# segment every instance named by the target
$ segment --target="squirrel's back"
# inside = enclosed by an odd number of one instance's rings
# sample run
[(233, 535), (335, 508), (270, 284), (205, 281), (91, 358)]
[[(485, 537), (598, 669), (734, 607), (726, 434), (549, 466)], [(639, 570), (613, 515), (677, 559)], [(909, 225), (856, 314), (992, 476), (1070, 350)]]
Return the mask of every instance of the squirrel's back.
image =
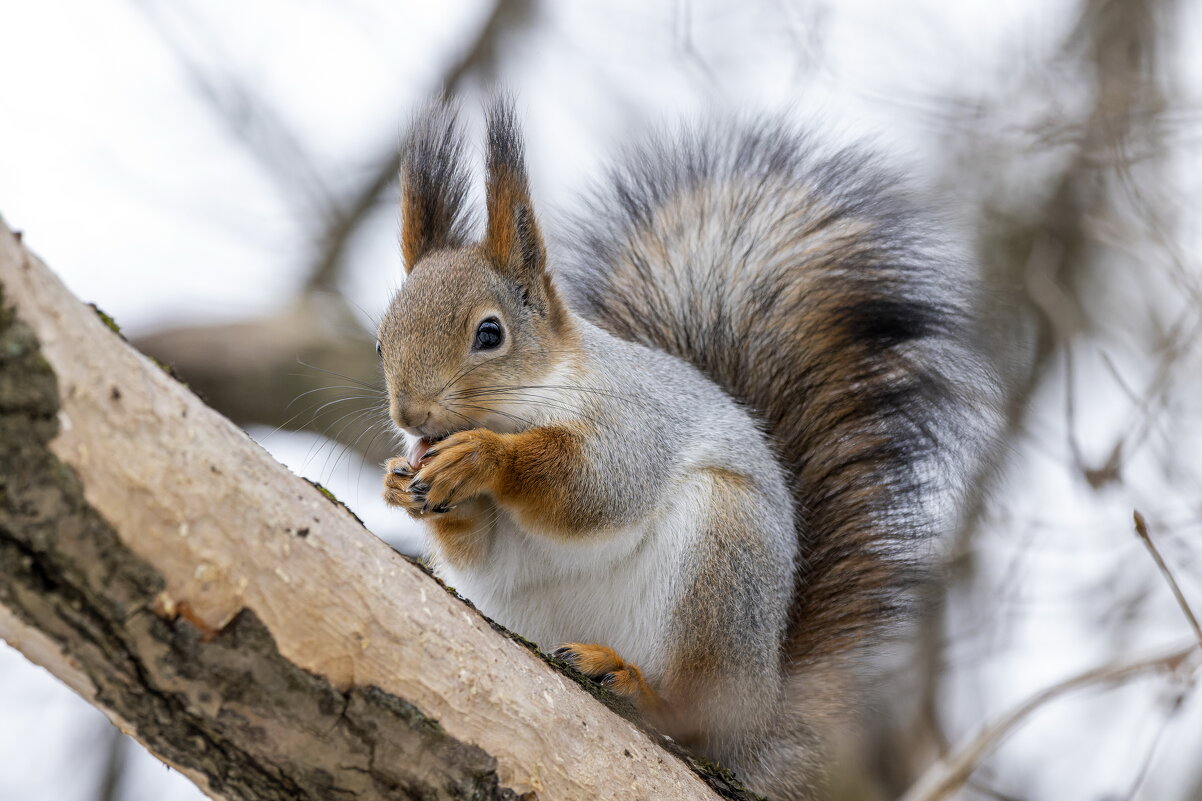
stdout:
[(580, 313), (617, 336), (663, 350), (695, 365), (761, 419), (790, 480), (798, 516), (799, 557), (785, 655), (790, 673), (803, 673), (868, 642), (892, 620), (916, 565), (916, 541), (936, 528), (940, 500), (960, 487), (991, 420), (991, 383), (973, 331), (970, 280), (963, 261), (941, 246), (896, 179), (854, 151), (825, 151), (785, 123), (762, 120), (714, 124), (674, 138), (660, 137), (627, 152), (571, 228), (562, 287)]

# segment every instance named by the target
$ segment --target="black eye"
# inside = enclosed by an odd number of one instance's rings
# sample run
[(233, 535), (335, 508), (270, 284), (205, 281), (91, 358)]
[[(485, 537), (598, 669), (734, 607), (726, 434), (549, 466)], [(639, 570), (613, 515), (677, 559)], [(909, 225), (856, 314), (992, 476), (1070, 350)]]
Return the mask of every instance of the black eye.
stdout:
[(382, 348), (381, 343), (378, 339), (375, 344), (375, 347), (377, 355), (382, 356)]
[(499, 321), (494, 318), (488, 318), (480, 323), (476, 332), (472, 350), (486, 350), (495, 349), (503, 343), (503, 330)]

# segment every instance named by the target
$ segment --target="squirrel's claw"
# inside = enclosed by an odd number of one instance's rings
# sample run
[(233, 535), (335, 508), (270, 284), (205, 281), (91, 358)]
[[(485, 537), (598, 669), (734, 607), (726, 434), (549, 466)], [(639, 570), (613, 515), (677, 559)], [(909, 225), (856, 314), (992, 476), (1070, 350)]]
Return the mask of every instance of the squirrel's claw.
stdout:
[(484, 429), (473, 429), (452, 434), (422, 456), (421, 465), (406, 489), (415, 496), (420, 496), (424, 503), (420, 513), (430, 511), (439, 514), (445, 513), (461, 502), (487, 491), (493, 482), (497, 469), (498, 434)]
[(439, 443), (439, 447), (423, 453), (420, 466), (412, 464), (402, 456), (387, 461), (384, 498), (389, 504), (403, 508), (413, 517), (420, 518), (430, 513), (441, 515), (453, 510), (461, 502), (478, 494), (487, 487), (495, 472), (494, 453), (488, 447), (496, 436), (493, 432), (476, 430), (457, 433)]
[(612, 649), (598, 644), (568, 643), (555, 650), (551, 655), (562, 660), (616, 694), (629, 699), (644, 711), (651, 711), (660, 703), (659, 698), (644, 677), (641, 670), (634, 664), (624, 660)]
[(413, 478), (414, 474), (412, 467), (407, 460), (401, 457), (388, 460), (385, 465), (386, 471), (384, 478), (384, 500), (391, 505), (403, 508), (413, 517), (417, 518), (424, 514), (427, 500), (424, 493), (416, 493), (412, 491)]

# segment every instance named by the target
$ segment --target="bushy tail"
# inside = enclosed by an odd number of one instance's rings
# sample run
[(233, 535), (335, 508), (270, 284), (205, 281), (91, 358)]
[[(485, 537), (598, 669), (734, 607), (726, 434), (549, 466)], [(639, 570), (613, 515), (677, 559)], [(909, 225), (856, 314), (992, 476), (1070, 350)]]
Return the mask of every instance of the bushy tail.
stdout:
[(786, 656), (796, 671), (872, 640), (893, 619), (917, 563), (915, 540), (930, 535), (989, 424), (992, 386), (971, 334), (969, 278), (962, 260), (939, 248), (895, 180), (853, 152), (820, 152), (807, 137), (784, 124), (763, 121), (720, 124), (681, 137), (657, 139), (627, 153), (573, 227), (563, 288), (585, 316), (620, 337), (670, 352), (691, 362), (761, 418), (790, 476), (798, 513), (800, 553)]

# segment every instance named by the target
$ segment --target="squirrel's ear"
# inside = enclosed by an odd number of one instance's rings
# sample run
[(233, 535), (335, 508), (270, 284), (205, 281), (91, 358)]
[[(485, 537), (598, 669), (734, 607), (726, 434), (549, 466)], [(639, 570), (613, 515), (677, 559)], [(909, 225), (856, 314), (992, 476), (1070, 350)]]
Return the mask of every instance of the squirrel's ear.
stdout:
[(546, 251), (533, 211), (525, 165), (523, 144), (512, 103), (508, 98), (502, 97), (493, 102), (487, 113), (487, 134), (488, 140), (486, 194), (488, 222), (484, 248), (494, 267), (518, 281), (531, 295), (542, 287), (546, 262)]
[(431, 104), (414, 120), (404, 144), (400, 173), (402, 226), (401, 243), (406, 272), (410, 271), (423, 256), (434, 250), (462, 246), (465, 242), (467, 221), (464, 207), (469, 185), (469, 175), (463, 164), (464, 146), (456, 110), (448, 104)]

